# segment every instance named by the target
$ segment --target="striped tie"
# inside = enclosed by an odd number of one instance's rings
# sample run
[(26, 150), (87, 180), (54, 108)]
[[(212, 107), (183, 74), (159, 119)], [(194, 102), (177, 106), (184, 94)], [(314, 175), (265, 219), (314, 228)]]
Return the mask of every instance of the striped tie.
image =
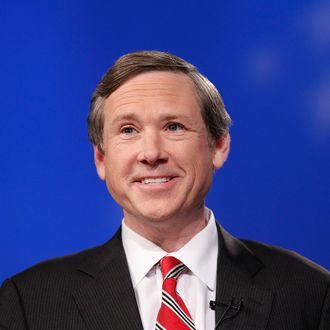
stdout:
[(194, 323), (188, 310), (183, 301), (177, 293), (176, 291), (177, 279), (186, 266), (173, 256), (166, 256), (161, 261), (161, 269), (163, 277), (162, 296), (162, 303), (157, 318), (155, 330), (183, 330), (196, 329)]

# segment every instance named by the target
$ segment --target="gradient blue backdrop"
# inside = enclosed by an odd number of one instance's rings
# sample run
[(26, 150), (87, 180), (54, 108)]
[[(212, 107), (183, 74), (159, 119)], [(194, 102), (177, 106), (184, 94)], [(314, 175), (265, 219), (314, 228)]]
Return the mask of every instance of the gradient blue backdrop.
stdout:
[(169, 0), (161, 2), (151, 1), (5, 1), (1, 2), (0, 17), (1, 49), (0, 57), (1, 83), (0, 109), (1, 113), (0, 212), (1, 222), (0, 265), (0, 281), (13, 274), (44, 259), (74, 252), (103, 242), (111, 237), (121, 220), (122, 212), (109, 196), (103, 183), (98, 179), (93, 164), (92, 149), (87, 140), (86, 123), (90, 96), (101, 76), (117, 57), (127, 52), (144, 49), (158, 49), (175, 53), (193, 63), (217, 85), (233, 118), (231, 154), (224, 168), (216, 174), (215, 181), (207, 202), (225, 228), (235, 235), (254, 239), (296, 250), (330, 269), (329, 245), (330, 223), (330, 5), (329, 1), (285, 0), (213, 1)]

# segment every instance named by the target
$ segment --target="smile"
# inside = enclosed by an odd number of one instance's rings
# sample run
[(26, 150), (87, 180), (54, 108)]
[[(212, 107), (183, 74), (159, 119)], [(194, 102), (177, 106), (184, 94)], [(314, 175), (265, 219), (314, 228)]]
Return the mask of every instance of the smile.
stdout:
[(163, 183), (167, 182), (171, 180), (171, 178), (167, 177), (161, 177), (159, 178), (145, 178), (141, 180), (141, 183), (146, 184), (154, 184)]

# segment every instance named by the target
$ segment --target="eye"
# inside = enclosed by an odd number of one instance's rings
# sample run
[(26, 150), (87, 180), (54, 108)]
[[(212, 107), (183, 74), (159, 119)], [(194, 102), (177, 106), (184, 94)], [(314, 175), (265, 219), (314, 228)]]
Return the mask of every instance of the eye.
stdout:
[(134, 128), (130, 126), (126, 126), (126, 127), (121, 128), (121, 133), (125, 135), (132, 135), (135, 131), (135, 129)]
[(175, 132), (183, 129), (183, 125), (182, 125), (178, 123), (169, 123), (166, 128), (167, 130), (171, 132)]

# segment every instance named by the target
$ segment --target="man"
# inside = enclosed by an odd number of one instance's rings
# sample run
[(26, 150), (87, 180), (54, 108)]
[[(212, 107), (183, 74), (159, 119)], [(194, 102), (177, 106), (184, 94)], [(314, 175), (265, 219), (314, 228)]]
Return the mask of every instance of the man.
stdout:
[(146, 51), (126, 55), (119, 59), (101, 80), (92, 98), (88, 123), (90, 139), (94, 146), (94, 157), (98, 174), (105, 182), (113, 198), (122, 206), (124, 214), (122, 225), (114, 237), (104, 245), (70, 256), (44, 262), (7, 280), (2, 287), (0, 302), (0, 329), (200, 329), (330, 329), (330, 273), (295, 253), (255, 242), (235, 239), (216, 223), (213, 212), (205, 207), (205, 197), (211, 185), (213, 173), (223, 165), (228, 155), (230, 142), (229, 134), (230, 118), (215, 87), (190, 64), (174, 55), (156, 51)]

